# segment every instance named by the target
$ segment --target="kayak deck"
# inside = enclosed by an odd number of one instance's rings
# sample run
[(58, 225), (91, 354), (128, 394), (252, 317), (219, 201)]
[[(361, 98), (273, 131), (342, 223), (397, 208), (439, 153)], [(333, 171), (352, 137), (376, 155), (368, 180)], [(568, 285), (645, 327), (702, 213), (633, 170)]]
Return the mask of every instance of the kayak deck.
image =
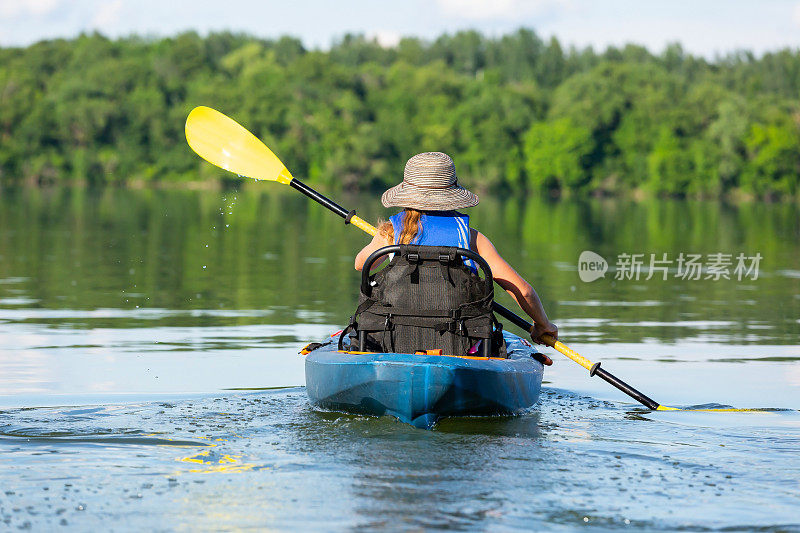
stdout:
[(529, 343), (514, 335), (504, 332), (509, 355), (508, 359), (386, 353), (349, 353), (337, 351), (336, 340), (309, 353), (305, 361), (306, 388), (311, 403), (329, 409), (372, 415), (391, 415), (418, 428), (429, 429), (442, 417), (449, 416), (512, 414), (534, 405), (538, 399), (543, 375), (543, 365), (530, 356), (537, 351)]

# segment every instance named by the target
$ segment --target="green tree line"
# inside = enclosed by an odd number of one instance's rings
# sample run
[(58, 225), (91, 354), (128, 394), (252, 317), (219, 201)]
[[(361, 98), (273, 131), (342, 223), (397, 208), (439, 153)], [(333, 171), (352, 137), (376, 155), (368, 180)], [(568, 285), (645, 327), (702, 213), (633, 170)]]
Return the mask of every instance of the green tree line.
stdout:
[(785, 197), (800, 196), (800, 51), (787, 49), (758, 57), (744, 51), (709, 60), (688, 54), (676, 43), (657, 55), (635, 45), (604, 50), (565, 48), (555, 39), (543, 40), (530, 30), (492, 39), (470, 30), (428, 41), (408, 37), (389, 49), (361, 36), (347, 35), (326, 51), (308, 50), (295, 38), (264, 40), (241, 34), (217, 33), (202, 37), (192, 32), (165, 39), (126, 38), (113, 41), (99, 34), (36, 43), (26, 48), (0, 48), (0, 183), (141, 184), (151, 182), (216, 180), (223, 176), (189, 151), (182, 132), (187, 113), (198, 104), (212, 106), (235, 118), (267, 143), (297, 176), (331, 188), (379, 188), (396, 182), (408, 157), (420, 151), (441, 150), (453, 155), (461, 179), (474, 189), (519, 192), (543, 191), (588, 194), (646, 193), (659, 195)]

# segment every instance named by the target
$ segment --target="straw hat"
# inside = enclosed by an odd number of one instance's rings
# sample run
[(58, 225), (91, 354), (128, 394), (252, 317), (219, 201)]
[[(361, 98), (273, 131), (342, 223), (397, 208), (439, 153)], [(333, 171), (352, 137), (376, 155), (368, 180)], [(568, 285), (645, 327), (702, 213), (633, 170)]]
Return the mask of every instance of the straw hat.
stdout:
[(424, 152), (416, 155), (409, 159), (405, 165), (403, 181), (385, 192), (380, 200), (385, 207), (399, 206), (421, 210), (442, 211), (452, 210), (476, 206), (479, 202), (478, 197), (466, 189), (458, 185), (457, 178), (453, 161), (448, 155), (440, 152)]

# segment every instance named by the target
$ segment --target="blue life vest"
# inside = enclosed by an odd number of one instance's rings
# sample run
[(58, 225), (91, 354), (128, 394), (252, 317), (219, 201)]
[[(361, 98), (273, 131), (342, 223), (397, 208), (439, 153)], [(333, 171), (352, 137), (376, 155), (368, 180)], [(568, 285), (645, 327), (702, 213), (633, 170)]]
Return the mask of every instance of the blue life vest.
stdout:
[[(458, 247), (470, 250), (470, 239), (469, 216), (453, 211), (433, 211), (425, 212), (421, 215), (419, 226), (420, 230), (415, 237), (409, 244), (428, 246), (445, 246)], [(403, 225), (406, 211), (402, 211), (390, 217), (394, 232), (394, 243), (398, 244)], [(478, 271), (473, 261), (465, 259), (464, 263), (473, 270)]]

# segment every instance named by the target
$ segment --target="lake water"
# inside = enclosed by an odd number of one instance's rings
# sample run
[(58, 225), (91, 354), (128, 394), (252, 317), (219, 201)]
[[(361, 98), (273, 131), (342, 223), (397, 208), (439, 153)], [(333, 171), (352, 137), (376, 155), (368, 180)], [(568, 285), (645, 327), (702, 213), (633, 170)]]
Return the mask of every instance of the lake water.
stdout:
[[(355, 252), (369, 240), (364, 234), (288, 189), (272, 184), (250, 185), (243, 191), (13, 190), (0, 192), (0, 527), (48, 530), (65, 525), (84, 530), (207, 530), (253, 528), (337, 530), (367, 526), (378, 529), (450, 528), (473, 530), (526, 529), (800, 531), (800, 210), (796, 204), (727, 204), (673, 201), (635, 203), (617, 200), (509, 201), (487, 198), (469, 214), (504, 256), (536, 287), (564, 342), (664, 405), (757, 408), (757, 412), (650, 412), (562, 356), (548, 350), (555, 364), (547, 369), (540, 404), (520, 416), (446, 419), (428, 433), (392, 420), (318, 411), (307, 404), (300, 347), (341, 328), (355, 306), (358, 275), (351, 266)], [(610, 263), (604, 279), (581, 282), (577, 257), (589, 249)], [(389, 215), (373, 196), (342, 197), (341, 203), (371, 222)], [(680, 254), (699, 254), (700, 279), (685, 279)], [(760, 257), (758, 276), (736, 272), (737, 256)], [(626, 255), (644, 254), (639, 280), (626, 265)], [(648, 281), (650, 254), (663, 261)]]

